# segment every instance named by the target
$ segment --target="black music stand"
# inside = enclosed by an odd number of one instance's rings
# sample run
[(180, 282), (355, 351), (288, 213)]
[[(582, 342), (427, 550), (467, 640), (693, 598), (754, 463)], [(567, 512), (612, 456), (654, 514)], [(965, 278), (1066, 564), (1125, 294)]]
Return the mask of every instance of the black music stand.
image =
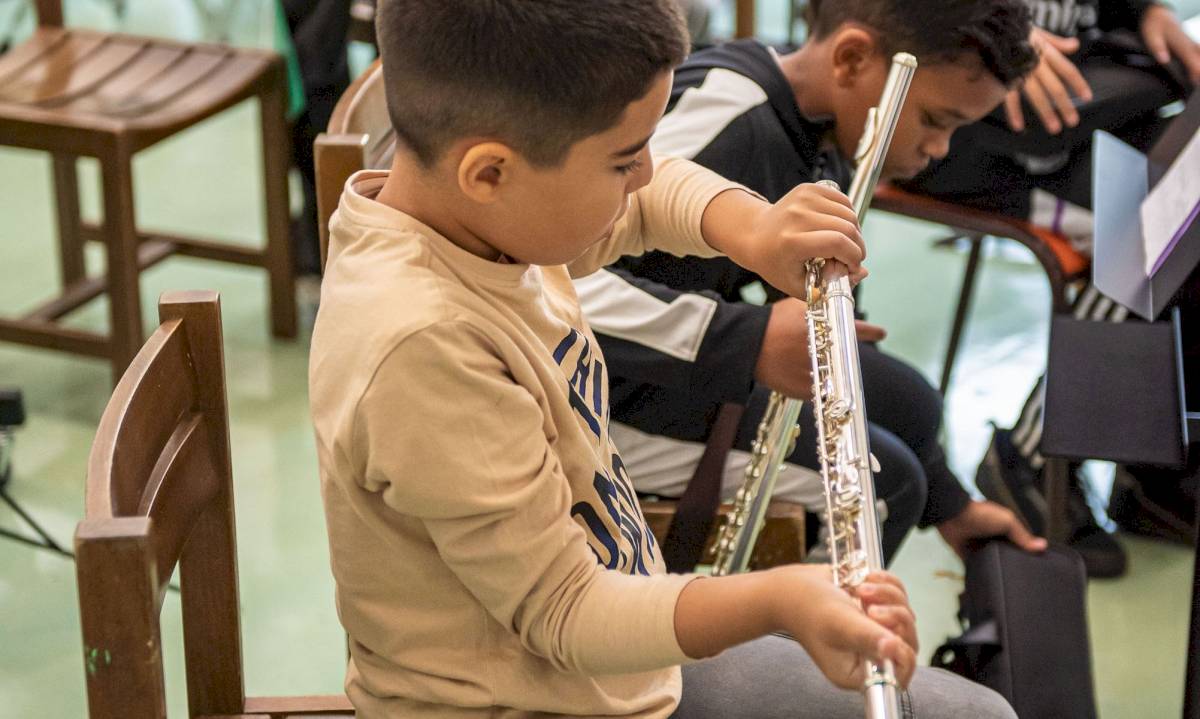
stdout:
[(64, 556), (73, 557), (72, 553), (60, 545), (20, 504), (8, 491), (8, 485), (12, 476), (12, 455), (15, 429), (24, 423), (25, 415), (22, 397), (19, 391), (0, 388), (0, 497), (40, 539), (32, 539), (22, 534), (0, 527), (0, 537), (5, 537), (34, 547), (48, 549)]
[[(1146, 196), (1200, 128), (1200, 93), (1194, 93), (1183, 111), (1145, 157), (1106, 133), (1096, 132), (1093, 189), (1096, 236), (1094, 282), (1101, 291), (1147, 321), (1122, 323), (1089, 322), (1062, 315), (1053, 319), (1047, 373), (1042, 453), (1061, 459), (1096, 459), (1184, 468), (1192, 442), (1200, 442), (1200, 411), (1188, 411), (1178, 306), (1172, 306), (1182, 285), (1197, 278), (1200, 261), (1200, 221), (1185, 222), (1180, 237), (1155, 271), (1148, 273), (1139, 209)], [(1200, 719), (1200, 539), (1197, 540), (1183, 714), (1185, 719)]]

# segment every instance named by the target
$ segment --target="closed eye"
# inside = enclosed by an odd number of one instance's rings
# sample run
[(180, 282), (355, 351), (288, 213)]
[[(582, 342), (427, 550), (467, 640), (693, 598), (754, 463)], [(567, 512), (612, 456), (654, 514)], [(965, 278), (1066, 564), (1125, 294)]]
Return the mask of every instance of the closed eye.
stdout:
[(939, 130), (943, 130), (948, 129), (946, 125), (940, 122), (929, 113), (922, 111), (922, 123), (928, 127)]
[(614, 168), (619, 172), (626, 175), (633, 173), (642, 168), (642, 160), (638, 158), (624, 165)]

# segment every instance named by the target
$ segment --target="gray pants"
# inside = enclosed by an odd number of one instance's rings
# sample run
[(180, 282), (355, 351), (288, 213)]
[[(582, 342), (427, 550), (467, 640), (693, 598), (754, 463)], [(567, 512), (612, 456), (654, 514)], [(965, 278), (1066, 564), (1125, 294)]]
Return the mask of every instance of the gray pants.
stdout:
[[(827, 680), (798, 643), (778, 636), (768, 636), (730, 649), (716, 657), (683, 666), (682, 701), (672, 718), (679, 719), (860, 719), (864, 716), (863, 701), (859, 693), (838, 689)], [(942, 670), (919, 667), (904, 697), (905, 716), (917, 719), (1017, 719), (1014, 711), (1000, 695), (987, 688)]]

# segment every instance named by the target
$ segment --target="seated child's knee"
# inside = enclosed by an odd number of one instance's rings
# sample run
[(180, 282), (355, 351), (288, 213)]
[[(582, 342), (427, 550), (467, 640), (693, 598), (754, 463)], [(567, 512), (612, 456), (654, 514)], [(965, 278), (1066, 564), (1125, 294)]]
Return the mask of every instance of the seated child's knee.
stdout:
[(972, 717), (976, 719), (1018, 719), (1014, 709), (1005, 698), (995, 691), (977, 684), (981, 693), (971, 705)]
[(973, 719), (1019, 719), (1006, 699), (992, 689), (942, 669), (919, 668), (909, 689), (914, 716), (924, 719), (962, 719), (966, 717)]

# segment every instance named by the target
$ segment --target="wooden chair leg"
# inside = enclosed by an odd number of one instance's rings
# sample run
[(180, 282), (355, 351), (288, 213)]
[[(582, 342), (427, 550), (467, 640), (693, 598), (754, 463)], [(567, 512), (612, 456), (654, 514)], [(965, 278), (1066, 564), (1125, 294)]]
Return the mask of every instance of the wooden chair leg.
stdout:
[[(152, 599), (159, 589), (150, 541), (148, 517), (127, 517), (113, 520), (84, 520), (78, 527), (75, 538), (77, 582), (80, 598), (80, 614), (89, 716), (95, 719), (152, 719), (166, 716), (166, 701), (158, 607)], [(85, 600), (89, 598), (107, 597), (107, 601), (91, 605)], [(99, 611), (101, 606), (114, 609), (116, 613)]]
[(114, 380), (118, 381), (130, 362), (140, 349), (143, 339), (139, 281), (138, 239), (135, 221), (131, 157), (123, 152), (101, 158), (104, 207), (104, 239), (106, 246), (107, 291), (110, 308), (110, 351)]
[(971, 243), (970, 251), (962, 280), (955, 316), (952, 323), (951, 332), (940, 379), (939, 390), (944, 397), (947, 392), (966, 320), (969, 314), (984, 237), (978, 234), (967, 234), (967, 238)]
[(288, 180), (290, 138), (285, 119), (286, 97), (286, 85), (280, 63), (280, 71), (260, 97), (261, 138), (262, 142), (266, 223), (266, 245), (264, 258), (270, 286), (272, 330), (275, 337), (290, 338), (297, 336), (297, 312), (294, 271), (291, 252)]
[(84, 258), (84, 241), (81, 235), (81, 223), (78, 180), (76, 167), (77, 159), (74, 155), (54, 153), (52, 157), (57, 214), (59, 246), (60, 280), (64, 288), (83, 279), (86, 273)]

